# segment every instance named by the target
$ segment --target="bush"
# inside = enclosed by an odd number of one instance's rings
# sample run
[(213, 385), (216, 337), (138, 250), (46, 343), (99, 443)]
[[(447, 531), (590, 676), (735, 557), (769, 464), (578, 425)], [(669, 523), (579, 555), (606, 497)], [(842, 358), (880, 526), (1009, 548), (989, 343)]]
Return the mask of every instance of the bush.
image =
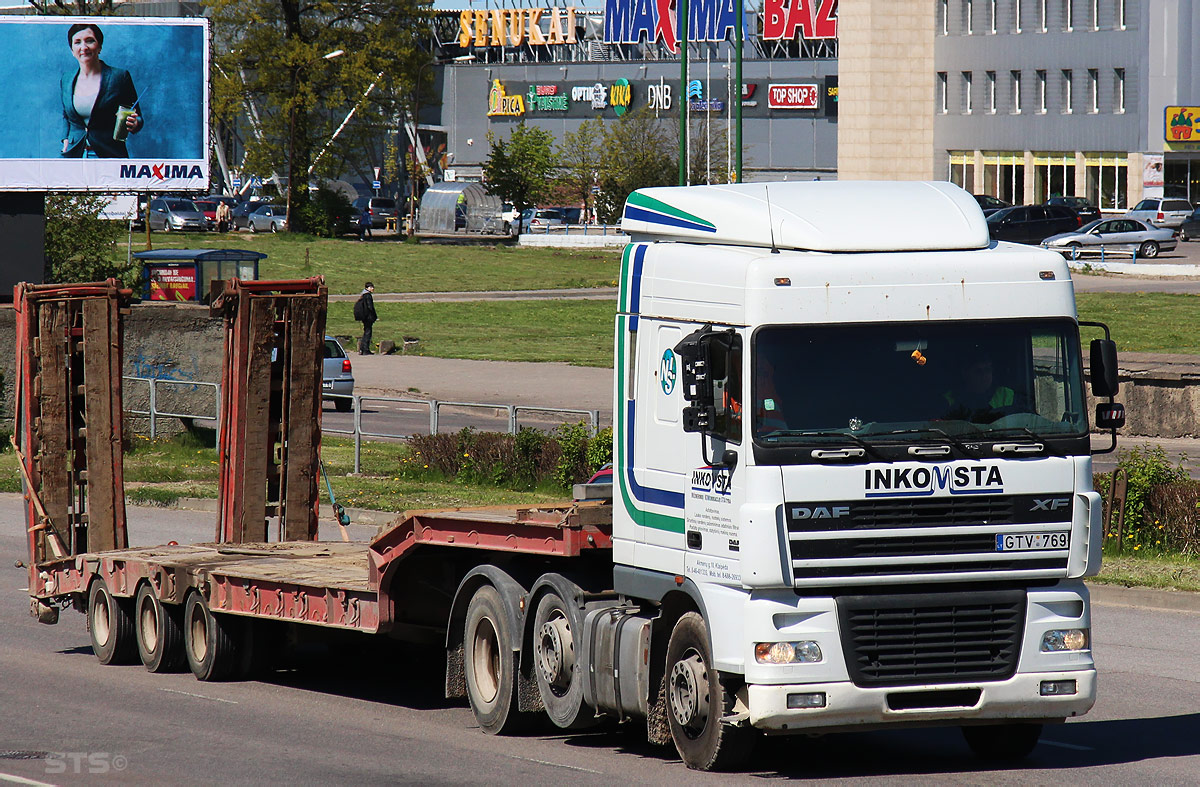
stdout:
[(306, 227), (309, 233), (322, 237), (337, 237), (351, 231), (350, 219), (353, 213), (351, 202), (339, 192), (323, 186), (318, 188), (311, 198), (297, 205), (293, 205), (293, 210), (300, 214), (303, 223), (297, 225)]
[(587, 459), (587, 451), (589, 439), (589, 428), (582, 422), (574, 424), (563, 424), (555, 431), (554, 436), (561, 450), (555, 470), (553, 479), (556, 485), (568, 489), (574, 484), (586, 481), (590, 474)]
[(589, 442), (587, 449), (587, 463), (589, 472), (593, 474), (606, 464), (613, 462), (613, 431), (611, 427), (602, 428)]
[[(1122, 453), (1118, 461), (1117, 472), (1124, 470), (1127, 480), (1124, 514), (1125, 537), (1118, 549), (1129, 547), (1136, 551), (1145, 548), (1162, 548), (1162, 535), (1165, 525), (1160, 516), (1156, 516), (1148, 504), (1155, 486), (1187, 484), (1190, 478), (1182, 465), (1172, 467), (1162, 446), (1136, 448)], [(1107, 508), (1109, 491), (1112, 481), (1112, 476), (1097, 476), (1096, 489), (1101, 492)], [(1106, 532), (1106, 544), (1113, 544), (1118, 535), (1114, 532)]]
[(551, 435), (526, 427), (514, 435), (492, 432), (478, 432), (468, 427), (455, 434), (416, 435), (411, 440), (412, 453), (399, 470), (399, 474), (407, 478), (436, 476), (455, 479), (463, 483), (502, 486), (518, 489), (532, 489), (549, 482), (562, 489), (569, 489), (575, 483), (585, 481), (595, 469), (611, 459), (611, 429), (601, 433), (604, 437), (589, 439), (588, 428), (582, 423), (562, 426)]
[(1182, 483), (1161, 484), (1152, 487), (1146, 498), (1146, 507), (1152, 522), (1149, 534), (1154, 536), (1153, 546), (1160, 550), (1175, 552), (1191, 557), (1200, 556), (1200, 482), (1190, 480)]

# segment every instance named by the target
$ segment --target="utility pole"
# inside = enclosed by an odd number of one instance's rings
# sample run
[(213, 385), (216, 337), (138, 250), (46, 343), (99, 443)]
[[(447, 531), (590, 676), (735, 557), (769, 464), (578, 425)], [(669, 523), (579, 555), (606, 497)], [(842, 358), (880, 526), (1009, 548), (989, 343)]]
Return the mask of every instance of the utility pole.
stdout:
[(745, 5), (744, 0), (737, 0), (738, 7), (735, 20), (735, 88), (733, 92), (733, 98), (735, 105), (735, 183), (742, 183), (743, 161), (743, 142), (742, 138), (743, 126), (742, 106), (743, 54), (744, 21)]
[(679, 6), (679, 29), (678, 44), (680, 48), (680, 116), (679, 149), (679, 186), (687, 186), (687, 180), (689, 163), (687, 159), (688, 119), (690, 100), (688, 93), (688, 41), (689, 37), (688, 22), (688, 12), (689, 0), (678, 0)]

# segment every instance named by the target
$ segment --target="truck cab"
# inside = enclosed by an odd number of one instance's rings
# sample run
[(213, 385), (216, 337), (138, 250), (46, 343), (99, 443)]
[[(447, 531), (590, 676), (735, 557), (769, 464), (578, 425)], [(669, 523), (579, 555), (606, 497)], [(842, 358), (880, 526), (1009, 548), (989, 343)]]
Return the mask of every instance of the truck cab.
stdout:
[[(775, 732), (832, 730), (861, 725), (960, 723), (971, 746), (981, 754), (1024, 755), (1036, 744), (1041, 724), (1086, 713), (1096, 701), (1086, 578), (1098, 572), (1101, 558), (1101, 500), (1092, 487), (1092, 461), (1080, 329), (1069, 270), (1059, 254), (990, 240), (982, 212), (969, 194), (948, 183), (808, 182), (642, 190), (630, 195), (622, 227), (633, 239), (624, 252), (615, 339), (613, 560), (616, 590), (635, 597), (666, 576), (692, 596), (703, 620), (726, 707), (724, 721)], [(1108, 338), (1092, 341), (1092, 374), (1100, 427), (1116, 428), (1124, 412), (1115, 404), (1115, 352)], [(689, 675), (668, 657), (665, 668), (672, 719), (698, 712), (686, 700)], [(859, 224), (840, 205), (875, 205), (870, 225)]]

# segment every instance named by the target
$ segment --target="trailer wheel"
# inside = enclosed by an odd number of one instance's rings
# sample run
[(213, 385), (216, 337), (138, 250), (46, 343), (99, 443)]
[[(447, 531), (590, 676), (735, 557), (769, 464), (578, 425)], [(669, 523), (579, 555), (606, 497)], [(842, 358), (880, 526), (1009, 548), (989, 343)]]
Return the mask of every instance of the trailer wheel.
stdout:
[(178, 605), (166, 605), (159, 600), (149, 584), (142, 584), (136, 596), (135, 616), (138, 652), (143, 665), (152, 673), (175, 672), (181, 669), (185, 660), (181, 615)]
[(750, 756), (756, 736), (752, 727), (737, 727), (722, 722), (722, 717), (732, 709), (733, 697), (723, 686), (713, 662), (706, 625), (701, 615), (695, 612), (688, 612), (678, 620), (669, 639), (666, 656), (666, 671), (668, 718), (672, 738), (683, 762), (689, 768), (708, 771), (735, 767)]
[(189, 596), (185, 605), (184, 622), (185, 652), (190, 669), (199, 680), (208, 682), (225, 680), (234, 674), (241, 664), (241, 651), (237, 628), (238, 621), (212, 614), (201, 594), (193, 592)]
[(996, 761), (1011, 761), (1023, 759), (1033, 751), (1040, 737), (1043, 728), (1041, 724), (1023, 723), (977, 726), (965, 726), (960, 729), (972, 752), (981, 759)]
[(548, 593), (540, 599), (535, 613), (533, 647), (535, 659), (535, 675), (540, 695), (548, 716), (555, 725), (563, 729), (580, 729), (595, 724), (595, 712), (583, 702), (583, 664), (578, 660), (574, 639), (579, 624), (573, 622), (577, 619), (558, 594)]
[(515, 638), (498, 592), (492, 585), (483, 585), (476, 591), (469, 604), (465, 618), (464, 646), (465, 674), (468, 698), (475, 717), (481, 728), (488, 734), (510, 734), (520, 726), (521, 716), (517, 709), (516, 686), (516, 659), (512, 645)]
[(90, 586), (88, 596), (88, 623), (93, 651), (100, 662), (105, 665), (128, 664), (133, 663), (136, 656), (136, 635), (128, 601), (114, 597), (104, 580), (97, 578)]

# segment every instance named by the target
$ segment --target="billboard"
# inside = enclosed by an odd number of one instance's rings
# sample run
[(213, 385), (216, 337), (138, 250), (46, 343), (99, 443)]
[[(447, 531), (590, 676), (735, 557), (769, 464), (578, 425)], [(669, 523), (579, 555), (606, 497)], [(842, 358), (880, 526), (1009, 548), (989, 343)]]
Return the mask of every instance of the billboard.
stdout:
[[(606, 0), (603, 41), (607, 44), (636, 44), (643, 40), (650, 43), (660, 40), (672, 52), (678, 52), (681, 31), (675, 3), (670, 0)], [(694, 42), (712, 42), (734, 40), (737, 4), (732, 0), (690, 0), (688, 7), (688, 40)], [(748, 40), (755, 28), (756, 20), (753, 11), (743, 11), (743, 37)]]
[(0, 113), (0, 191), (89, 191), (132, 192), (198, 190), (208, 188), (208, 19), (38, 16), (0, 16), (0, 51), (8, 53), (0, 64), (0, 84), (4, 84), (9, 110)]

